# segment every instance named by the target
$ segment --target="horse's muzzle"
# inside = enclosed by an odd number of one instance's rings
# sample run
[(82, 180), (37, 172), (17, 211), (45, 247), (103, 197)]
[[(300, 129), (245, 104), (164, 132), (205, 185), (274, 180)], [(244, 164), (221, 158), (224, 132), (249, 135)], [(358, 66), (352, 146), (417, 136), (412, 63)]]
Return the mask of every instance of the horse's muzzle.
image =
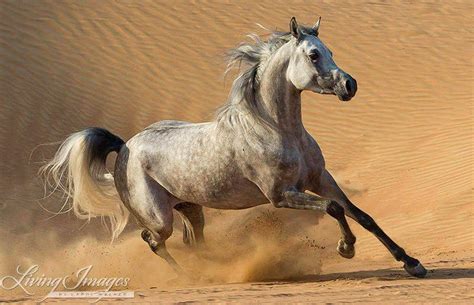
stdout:
[(348, 101), (352, 99), (355, 95), (357, 91), (357, 83), (355, 79), (353, 78), (348, 74), (344, 73), (344, 74), (340, 79), (336, 88), (335, 92), (338, 97), (341, 101)]

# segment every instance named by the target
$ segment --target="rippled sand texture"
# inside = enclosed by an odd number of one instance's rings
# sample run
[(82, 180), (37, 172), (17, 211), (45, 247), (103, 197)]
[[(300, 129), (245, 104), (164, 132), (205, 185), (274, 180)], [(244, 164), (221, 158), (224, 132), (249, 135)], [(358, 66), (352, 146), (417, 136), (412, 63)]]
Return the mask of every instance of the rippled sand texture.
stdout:
[[(473, 5), (471, 1), (415, 2), (389, 1), (319, 1), (315, 3), (278, 1), (102, 1), (0, 1), (0, 182), (0, 272), (10, 272), (19, 264), (39, 263), (58, 274), (92, 262), (101, 276), (125, 274), (131, 277), (132, 288), (143, 290), (140, 300), (193, 301), (251, 300), (256, 290), (263, 301), (292, 301), (335, 302), (468, 300), (473, 283), (473, 123)], [(133, 224), (117, 245), (105, 246), (108, 237), (96, 219), (87, 226), (69, 214), (51, 218), (37, 203), (44, 193), (35, 175), (40, 161), (52, 153), (49, 147), (33, 150), (38, 144), (59, 141), (69, 133), (91, 126), (103, 126), (126, 139), (155, 121), (166, 119), (201, 121), (212, 119), (213, 112), (226, 98), (233, 76), (223, 77), (225, 51), (243, 41), (247, 32), (265, 33), (256, 23), (271, 29), (287, 30), (289, 20), (294, 14), (301, 23), (312, 23), (322, 14), (321, 38), (333, 50), (337, 64), (356, 78), (359, 86), (358, 96), (344, 105), (334, 97), (303, 93), (303, 114), (305, 125), (320, 143), (330, 169), (353, 201), (370, 213), (387, 232), (410, 252), (433, 267), (432, 280), (418, 281), (408, 280), (386, 251), (373, 236), (351, 223), (358, 238), (356, 257), (350, 261), (337, 257), (334, 248), (337, 241), (337, 224), (329, 218), (318, 221), (317, 215), (281, 211), (269, 215), (265, 208), (238, 212), (207, 211), (211, 246), (227, 242), (242, 244), (232, 265), (231, 244), (210, 253), (204, 270), (200, 270), (208, 284), (262, 280), (277, 277), (298, 276), (304, 283), (247, 284), (160, 291), (147, 288), (162, 287), (172, 274), (141, 242)], [(196, 264), (179, 242), (181, 232), (178, 227), (170, 247), (188, 268)], [(302, 263), (295, 267), (280, 248), (280, 243), (287, 252), (290, 246), (309, 258), (294, 258)], [(54, 197), (41, 201), (54, 211), (61, 207), (60, 198)], [(262, 245), (265, 238), (276, 226), (279, 230), (274, 242)], [(242, 232), (264, 232), (250, 240)], [(290, 272), (275, 273), (275, 265)]]

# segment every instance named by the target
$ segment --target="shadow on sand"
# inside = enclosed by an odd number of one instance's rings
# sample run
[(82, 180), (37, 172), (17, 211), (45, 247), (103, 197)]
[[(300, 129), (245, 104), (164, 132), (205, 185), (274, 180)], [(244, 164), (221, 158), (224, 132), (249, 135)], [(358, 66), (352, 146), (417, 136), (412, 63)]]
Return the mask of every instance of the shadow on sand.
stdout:
[[(380, 269), (378, 270), (367, 270), (351, 272), (345, 272), (316, 275), (308, 275), (292, 279), (289, 281), (304, 282), (323, 282), (343, 279), (348, 280), (360, 280), (374, 278), (385, 281), (405, 279), (412, 279), (416, 280), (416, 278), (410, 276), (402, 269)], [(474, 278), (474, 268), (428, 268), (428, 273), (423, 280), (455, 279)]]

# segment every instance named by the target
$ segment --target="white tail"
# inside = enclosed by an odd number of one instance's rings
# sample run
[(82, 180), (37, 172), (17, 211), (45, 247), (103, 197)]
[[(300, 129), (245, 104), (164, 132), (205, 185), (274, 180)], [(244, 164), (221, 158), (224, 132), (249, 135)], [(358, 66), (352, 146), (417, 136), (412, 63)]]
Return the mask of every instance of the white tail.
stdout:
[(100, 216), (101, 217), (109, 217), (113, 241), (123, 231), (128, 220), (129, 212), (119, 199), (112, 174), (108, 173), (105, 164), (107, 155), (112, 151), (118, 152), (125, 142), (105, 129), (99, 128), (90, 128), (71, 135), (61, 144), (53, 159), (42, 167), (39, 173), (44, 176), (46, 186), (53, 187), (53, 192), (59, 189), (65, 193), (67, 203), (72, 201), (72, 209), (77, 217), (83, 219)]

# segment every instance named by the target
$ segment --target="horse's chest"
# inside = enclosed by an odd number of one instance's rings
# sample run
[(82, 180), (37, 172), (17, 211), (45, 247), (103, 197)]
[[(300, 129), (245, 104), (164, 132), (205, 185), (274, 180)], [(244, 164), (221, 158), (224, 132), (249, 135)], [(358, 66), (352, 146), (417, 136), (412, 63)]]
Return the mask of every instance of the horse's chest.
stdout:
[(272, 147), (260, 150), (256, 155), (248, 159), (255, 174), (259, 176), (265, 175), (266, 176), (277, 177), (278, 179), (293, 180), (298, 180), (307, 174), (307, 166), (303, 151), (298, 146), (294, 145), (295, 146), (290, 146)]
[(324, 167), (324, 160), (319, 147), (316, 142), (309, 135), (307, 138), (288, 140), (280, 145), (259, 147), (261, 149), (253, 155), (251, 170), (253, 176), (252, 181), (257, 183), (261, 189), (267, 189), (269, 193), (276, 193), (289, 187), (295, 187), (302, 190), (309, 189), (315, 182), (321, 171)]
[(283, 172), (298, 172), (305, 164), (304, 160), (303, 155), (299, 149), (295, 147), (291, 147), (289, 148), (285, 148), (279, 151), (269, 152), (270, 160), (269, 164), (273, 166), (276, 171)]

